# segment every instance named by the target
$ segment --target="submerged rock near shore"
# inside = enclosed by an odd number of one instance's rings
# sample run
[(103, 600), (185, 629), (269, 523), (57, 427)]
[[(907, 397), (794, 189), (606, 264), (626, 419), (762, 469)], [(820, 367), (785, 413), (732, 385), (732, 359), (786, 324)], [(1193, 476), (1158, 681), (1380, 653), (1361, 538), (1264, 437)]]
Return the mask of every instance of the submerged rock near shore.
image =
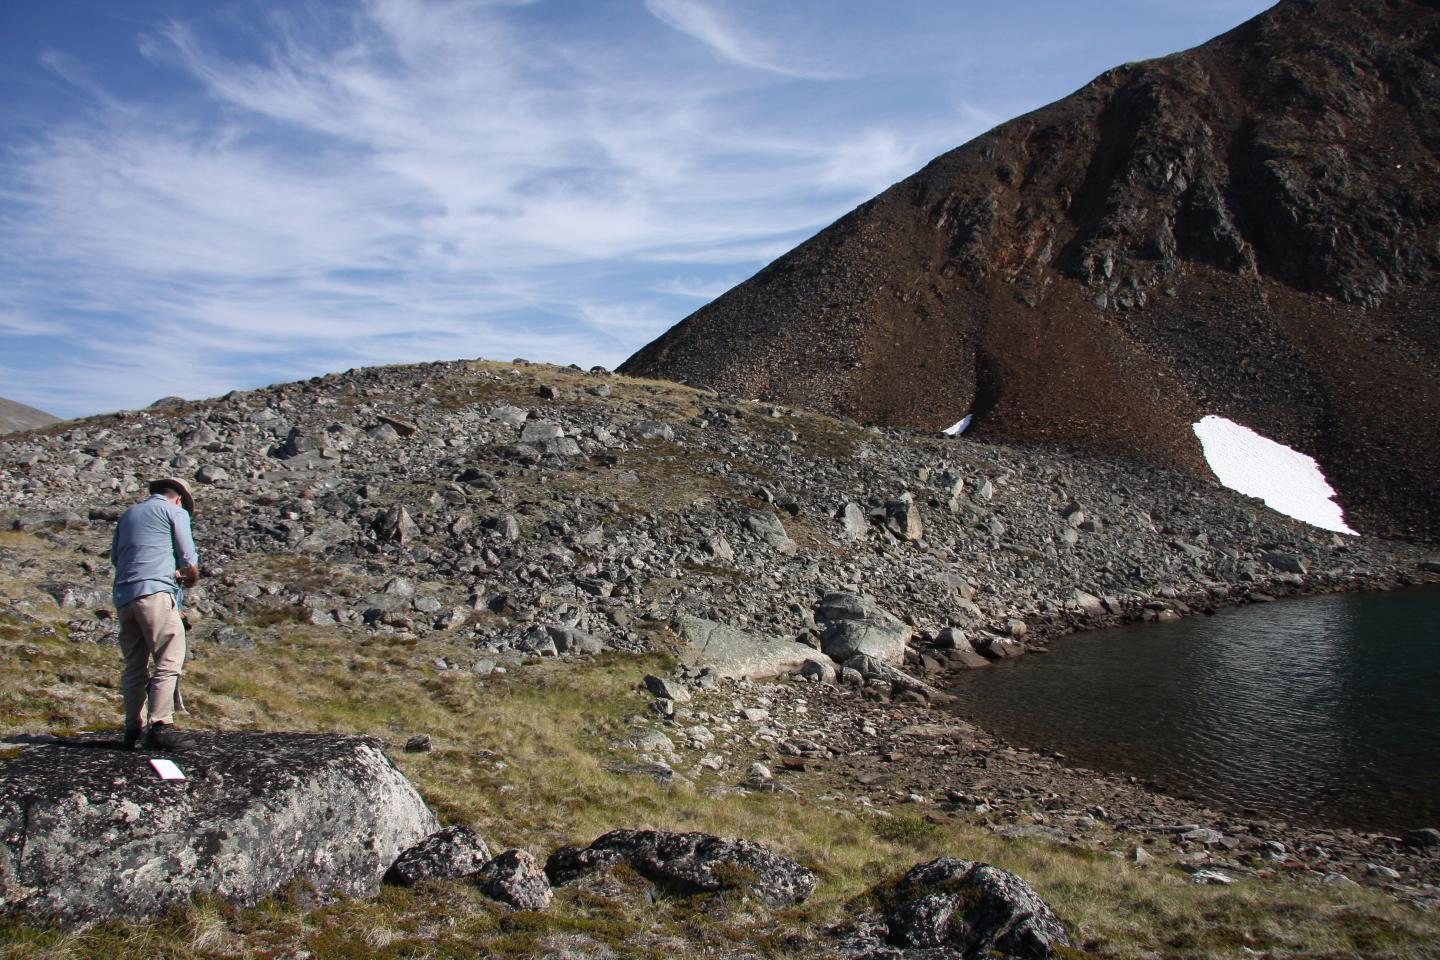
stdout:
[(195, 732), (196, 749), (173, 756), (185, 779), (162, 780), (149, 761), (157, 755), (121, 749), (117, 743), (90, 735), (34, 746), (0, 766), (0, 884), (5, 912), (75, 925), (111, 918), (139, 919), (185, 903), (195, 894), (212, 894), (237, 904), (252, 904), (294, 882), (306, 883), (322, 896), (364, 897), (374, 894), (397, 855), (438, 828), (434, 815), (375, 740), (362, 736)]

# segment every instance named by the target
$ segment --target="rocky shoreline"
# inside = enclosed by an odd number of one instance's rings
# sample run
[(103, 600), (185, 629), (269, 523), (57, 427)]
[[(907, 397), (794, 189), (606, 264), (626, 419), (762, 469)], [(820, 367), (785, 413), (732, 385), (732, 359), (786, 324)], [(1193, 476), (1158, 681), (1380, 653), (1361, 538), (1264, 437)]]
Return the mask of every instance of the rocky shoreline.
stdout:
[[(484, 685), (542, 659), (586, 661), (603, 652), (675, 654), (675, 674), (651, 678), (652, 710), (633, 717), (633, 758), (613, 765), (619, 776), (690, 779), (718, 792), (792, 790), (816, 803), (942, 823), (967, 822), (1225, 883), (1292, 875), (1328, 884), (1365, 883), (1426, 909), (1435, 905), (1440, 862), (1427, 840), (1310, 829), (1212, 810), (1128, 779), (1068, 766), (1062, 759), (1015, 748), (956, 717), (944, 689), (952, 672), (1041, 649), (1069, 632), (1127, 622), (1170, 620), (1227, 606), (1315, 593), (1440, 582), (1433, 556), (1424, 546), (1329, 534), (1287, 519), (1208, 480), (1141, 464), (874, 428), (817, 414), (578, 368), (468, 361), (361, 370), (194, 403), (170, 403), (0, 438), (0, 600), (6, 622), (78, 642), (113, 644), (106, 555), (112, 522), (151, 477), (177, 472), (197, 484), (196, 534), (208, 579), (186, 598), (197, 660), (281, 644), (289, 630), (312, 631), (342, 645), (384, 645), (425, 666), (437, 685)], [(62, 675), (48, 688), (57, 696), (90, 697)]]
[(718, 789), (793, 790), (839, 808), (865, 808), (938, 822), (961, 821), (982, 824), (1001, 836), (1059, 843), (1161, 869), (1179, 869), (1207, 883), (1225, 884), (1285, 876), (1322, 884), (1374, 886), (1427, 911), (1440, 905), (1440, 833), (1423, 829), (1401, 836), (1322, 828), (1217, 809), (1134, 777), (1089, 770), (1058, 755), (1017, 747), (940, 707), (905, 701), (880, 702), (857, 690), (804, 681), (757, 683), (737, 681), (712, 694), (701, 694), (664, 720), (646, 719), (641, 726), (665, 736), (636, 735), (637, 775), (698, 777), (711, 766), (750, 771), (738, 787)]

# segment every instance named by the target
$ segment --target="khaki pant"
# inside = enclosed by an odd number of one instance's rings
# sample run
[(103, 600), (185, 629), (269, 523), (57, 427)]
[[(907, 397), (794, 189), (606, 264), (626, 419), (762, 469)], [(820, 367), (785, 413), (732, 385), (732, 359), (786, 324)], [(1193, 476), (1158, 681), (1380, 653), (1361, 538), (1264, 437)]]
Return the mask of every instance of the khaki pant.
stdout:
[[(184, 628), (173, 594), (162, 592), (140, 598), (124, 606), (119, 612), (120, 633), (119, 642), (125, 665), (122, 680), (125, 715), (124, 723), (127, 730), (139, 729), (144, 725), (147, 704), (146, 689), (149, 684), (148, 714), (150, 723), (173, 723), (176, 686), (182, 673), (187, 648)], [(153, 674), (148, 664), (152, 656), (154, 660)]]

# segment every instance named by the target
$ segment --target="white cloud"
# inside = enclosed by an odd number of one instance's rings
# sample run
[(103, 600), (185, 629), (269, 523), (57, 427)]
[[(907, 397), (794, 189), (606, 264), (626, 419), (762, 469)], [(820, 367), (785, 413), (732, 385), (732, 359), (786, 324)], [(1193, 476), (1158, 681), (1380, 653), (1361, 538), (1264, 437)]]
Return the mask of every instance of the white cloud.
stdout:
[(760, 39), (712, 5), (700, 0), (645, 0), (646, 9), (663, 23), (703, 44), (723, 59), (745, 67), (797, 78), (812, 79), (832, 79), (834, 74), (783, 62), (773, 44)]

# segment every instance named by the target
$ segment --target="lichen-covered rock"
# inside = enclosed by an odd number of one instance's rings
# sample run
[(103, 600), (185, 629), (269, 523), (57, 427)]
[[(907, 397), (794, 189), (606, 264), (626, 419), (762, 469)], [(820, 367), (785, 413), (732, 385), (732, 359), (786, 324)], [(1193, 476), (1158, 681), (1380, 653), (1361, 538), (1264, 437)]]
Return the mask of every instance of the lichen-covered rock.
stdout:
[(593, 871), (607, 870), (623, 863), (658, 885), (690, 893), (740, 890), (768, 905), (778, 907), (804, 902), (813, 892), (818, 881), (816, 874), (790, 859), (777, 855), (753, 841), (726, 838), (700, 833), (675, 833), (656, 831), (616, 830), (601, 836), (587, 848), (565, 847), (553, 853), (544, 870), (554, 885), (563, 885)]
[(121, 751), (105, 738), (76, 738), (27, 749), (21, 756), (0, 765), (0, 893), (5, 911), (78, 925), (106, 918), (143, 918), (186, 902), (193, 894), (208, 893), (238, 904), (251, 904), (296, 880), (310, 884), (320, 895), (370, 896), (398, 854), (438, 828), (434, 815), (373, 738), (353, 736), (192, 732), (196, 747), (174, 758), (187, 779), (160, 780), (144, 752)]
[(478, 872), (491, 858), (489, 849), (484, 840), (465, 826), (454, 825), (431, 834), (401, 854), (383, 877), (386, 882), (407, 887), (431, 879), (442, 880), (466, 877)]
[(521, 910), (542, 910), (549, 906), (553, 896), (550, 882), (534, 857), (526, 851), (511, 848), (485, 864), (478, 877), (480, 889), (488, 896)]
[(1066, 930), (1049, 907), (1024, 880), (1012, 872), (983, 863), (952, 858), (942, 858), (913, 867), (894, 887), (882, 891), (889, 944), (904, 948), (952, 948), (965, 958), (998, 955), (1029, 960), (1049, 960), (1054, 954), (1053, 946), (1069, 946)]

